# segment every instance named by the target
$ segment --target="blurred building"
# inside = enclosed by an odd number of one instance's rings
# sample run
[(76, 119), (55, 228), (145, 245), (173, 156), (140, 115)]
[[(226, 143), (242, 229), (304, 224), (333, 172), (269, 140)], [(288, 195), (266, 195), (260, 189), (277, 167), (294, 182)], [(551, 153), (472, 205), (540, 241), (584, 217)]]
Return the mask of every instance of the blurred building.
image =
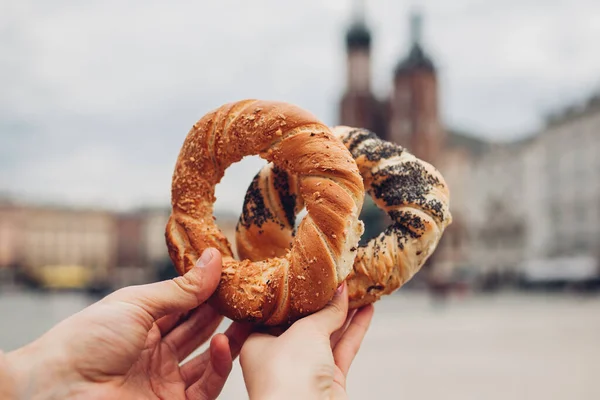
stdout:
[(117, 244), (116, 265), (125, 268), (131, 268), (140, 267), (146, 263), (144, 251), (143, 233), (143, 216), (138, 212), (133, 213), (120, 213), (115, 215), (117, 227)]
[[(476, 199), (481, 203), (473, 209), (488, 209), (487, 215), (479, 215), (477, 232), (481, 242), (473, 250), (480, 265), (486, 269), (500, 273), (512, 273), (527, 281), (545, 283), (591, 281), (600, 276), (600, 96), (596, 95), (584, 103), (570, 107), (549, 117), (541, 131), (527, 139), (497, 146), (482, 161), (477, 167), (476, 181), (482, 189)], [(489, 232), (483, 227), (490, 227)]]
[(474, 249), (477, 245), (478, 237), (477, 230), (478, 226), (476, 216), (481, 214), (481, 207), (473, 202), (473, 198), (481, 195), (486, 191), (481, 188), (481, 182), (476, 181), (475, 176), (478, 170), (478, 166), (489, 152), (490, 144), (465, 133), (449, 129), (439, 162), (434, 164), (442, 173), (450, 189), (450, 207), (453, 218), (452, 224), (448, 227), (439, 244), (429, 261), (429, 265), (434, 265), (436, 269), (441, 270), (446, 279), (452, 279), (451, 275), (455, 275), (463, 270), (472, 270), (478, 261), (474, 256)]
[(12, 244), (12, 251), (15, 256), (15, 263), (21, 272), (47, 286), (78, 286), (105, 282), (109, 277), (116, 262), (117, 236), (117, 225), (113, 214), (103, 210), (94, 210), (72, 209), (63, 207), (31, 205), (21, 205), (13, 217), (19, 226), (17, 239)]
[[(433, 60), (426, 52), (422, 43), (422, 20), (420, 14), (411, 15), (410, 30), (411, 45), (408, 53), (400, 59), (394, 71), (389, 98), (378, 100), (371, 91), (370, 76), (370, 57), (371, 35), (361, 11), (357, 10), (352, 23), (346, 34), (347, 64), (347, 86), (340, 103), (340, 124), (367, 128), (375, 132), (382, 138), (402, 145), (419, 158), (431, 163), (441, 171), (451, 188), (451, 207), (454, 222), (447, 230), (437, 250), (428, 262), (428, 267), (435, 266), (438, 279), (447, 279), (457, 267), (468, 267), (471, 260), (469, 239), (471, 239), (468, 200), (473, 186), (469, 177), (474, 172), (474, 163), (487, 149), (487, 143), (471, 135), (444, 127), (440, 119), (437, 71)], [(363, 217), (371, 225), (381, 227), (385, 222), (385, 218), (366, 207)]]
[(85, 288), (111, 285), (118, 281), (119, 273), (117, 267), (142, 267), (144, 263), (144, 255), (141, 245), (141, 219), (135, 214), (119, 214), (107, 210), (75, 208), (5, 201), (0, 204), (0, 268), (11, 271), (11, 281), (16, 274), (22, 279), (45, 287), (68, 288)]
[[(530, 151), (535, 152), (538, 159), (537, 168), (542, 171), (538, 185), (539, 196), (538, 211), (546, 222), (546, 226), (537, 229), (533, 223), (531, 235), (540, 237), (537, 241), (534, 236), (529, 241), (532, 253), (541, 257), (585, 255), (600, 256), (600, 93), (581, 105), (573, 106), (548, 118), (546, 126), (536, 137)], [(542, 235), (541, 229), (547, 232)]]
[(19, 214), (20, 210), (18, 206), (7, 200), (2, 200), (0, 203), (0, 268), (9, 267), (16, 264), (18, 258), (17, 251), (17, 244), (20, 240), (21, 232), (19, 222)]
[(153, 280), (153, 272), (148, 263), (145, 251), (144, 233), (144, 216), (138, 211), (126, 213), (115, 213), (115, 217), (117, 228), (116, 236), (117, 240), (115, 266), (113, 273), (111, 275), (111, 286), (120, 287), (132, 284), (136, 284), (145, 283)]
[[(0, 281), (14, 281), (19, 277), (37, 285), (59, 288), (98, 288), (109, 287), (116, 288), (128, 285), (145, 283), (176, 274), (168, 254), (165, 239), (165, 229), (171, 210), (166, 207), (143, 208), (127, 212), (50, 206), (2, 200), (0, 204)], [(234, 248), (237, 217), (230, 214), (216, 214), (218, 224)]]
[(170, 262), (165, 240), (165, 228), (171, 211), (168, 207), (161, 208), (157, 207), (155, 208), (146, 208), (139, 210), (142, 217), (142, 244), (145, 261), (150, 264), (156, 266), (162, 265)]
[(0, 281), (10, 282), (14, 282), (15, 278), (15, 273), (19, 260), (19, 244), (22, 240), (22, 231), (20, 221), (21, 207), (7, 199), (0, 199)]
[[(371, 92), (370, 75), (371, 35), (361, 10), (357, 9), (353, 21), (346, 34), (347, 66), (347, 86), (340, 102), (340, 124), (364, 127), (377, 133), (380, 137), (401, 144), (418, 157), (431, 163), (440, 170), (450, 187), (453, 222), (442, 238), (437, 249), (424, 267), (426, 273), (417, 275), (417, 280), (428, 276), (437, 281), (451, 281), (465, 271), (492, 278), (499, 284), (525, 275), (548, 276), (567, 278), (568, 274), (581, 277), (592, 275), (600, 254), (600, 95), (551, 117), (542, 131), (525, 139), (507, 143), (491, 143), (443, 125), (440, 118), (437, 73), (434, 61), (427, 53), (422, 42), (422, 21), (420, 15), (412, 15), (410, 22), (410, 48), (394, 69), (389, 98), (380, 100)], [(367, 222), (369, 236), (373, 236), (390, 220), (374, 210), (373, 202), (366, 201), (361, 217)]]
[(525, 190), (528, 178), (525, 173), (525, 157), (529, 140), (490, 145), (484, 156), (474, 160), (469, 178), (469, 182), (472, 187), (468, 192), (470, 197), (460, 200), (470, 209), (469, 218), (471, 237), (469, 249), (472, 262), (482, 274), (497, 276), (500, 281), (504, 277), (511, 279), (516, 273), (519, 265), (525, 257), (527, 228)]

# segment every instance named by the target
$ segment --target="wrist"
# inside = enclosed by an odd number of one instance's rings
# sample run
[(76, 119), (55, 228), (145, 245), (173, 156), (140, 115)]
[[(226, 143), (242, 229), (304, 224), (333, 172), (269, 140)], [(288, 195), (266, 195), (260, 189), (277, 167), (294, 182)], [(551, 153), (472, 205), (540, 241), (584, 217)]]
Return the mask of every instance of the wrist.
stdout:
[(16, 392), (16, 383), (14, 375), (7, 358), (6, 354), (0, 349), (0, 399), (15, 399), (17, 395)]
[(66, 365), (64, 358), (55, 356), (59, 349), (46, 347), (38, 340), (11, 352), (5, 355), (7, 370), (13, 384), (14, 399), (46, 399), (53, 398), (59, 393), (55, 393), (56, 388), (61, 388), (61, 395), (64, 396), (64, 389), (69, 386), (65, 376), (61, 376), (60, 372)]
[(320, 399), (323, 398), (318, 390), (308, 383), (306, 384), (300, 384), (296, 381), (280, 379), (276, 376), (271, 376), (271, 379), (263, 384), (254, 385), (248, 389), (249, 400), (280, 400), (278, 399), (295, 400)]
[(304, 390), (300, 391), (286, 390), (285, 388), (281, 388), (281, 389), (269, 391), (262, 391), (261, 393), (253, 394), (249, 394), (249, 400), (279, 400), (283, 399), (290, 400), (312, 400), (310, 399), (319, 400), (323, 398), (317, 393), (308, 392)]
[(6, 359), (7, 371), (12, 380), (14, 396), (15, 399), (25, 399), (34, 395), (34, 379), (37, 362), (33, 356), (35, 345), (32, 343), (10, 352), (6, 354)]

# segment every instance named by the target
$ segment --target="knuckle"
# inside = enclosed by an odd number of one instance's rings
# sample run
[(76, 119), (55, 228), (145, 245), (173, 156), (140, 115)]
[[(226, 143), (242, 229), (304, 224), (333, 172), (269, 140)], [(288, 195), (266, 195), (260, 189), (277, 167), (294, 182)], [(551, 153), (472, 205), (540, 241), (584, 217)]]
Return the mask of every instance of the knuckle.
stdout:
[(295, 331), (301, 331), (306, 333), (311, 332), (318, 332), (320, 331), (319, 326), (314, 319), (309, 317), (297, 321), (291, 328)]
[(340, 302), (334, 301), (329, 304), (329, 310), (337, 316), (346, 315), (346, 311)]
[(359, 341), (355, 341), (349, 340), (347, 338), (343, 339), (342, 339), (338, 345), (340, 349), (340, 352), (348, 356), (354, 357), (358, 352), (360, 349), (360, 343)]
[(327, 364), (321, 363), (314, 367), (313, 380), (314, 378), (314, 385), (322, 392), (326, 392), (331, 385), (331, 381), (334, 376), (335, 370), (334, 366)]
[(179, 292), (186, 296), (192, 297), (196, 299), (197, 305), (200, 305), (201, 301), (199, 296), (201, 291), (201, 286), (199, 281), (190, 278), (189, 275), (184, 275), (172, 279), (173, 284)]

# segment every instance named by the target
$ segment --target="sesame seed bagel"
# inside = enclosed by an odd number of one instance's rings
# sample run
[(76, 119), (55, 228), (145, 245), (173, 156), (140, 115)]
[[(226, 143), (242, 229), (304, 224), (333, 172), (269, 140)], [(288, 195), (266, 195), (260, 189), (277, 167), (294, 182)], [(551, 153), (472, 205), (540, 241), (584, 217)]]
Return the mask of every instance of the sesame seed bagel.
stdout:
[[(281, 325), (323, 308), (333, 296), (336, 289), (352, 270), (355, 254), (351, 249), (356, 247), (365, 227), (358, 218), (364, 199), (364, 187), (356, 164), (347, 148), (328, 128), (307, 111), (287, 103), (253, 100), (246, 100), (227, 104), (207, 114), (195, 124), (186, 137), (177, 160), (172, 181), (172, 212), (166, 227), (166, 240), (170, 257), (180, 275), (191, 269), (204, 249), (214, 246), (223, 254), (223, 268), (220, 283), (210, 302), (223, 315), (234, 320), (267, 325)], [(288, 252), (258, 261), (234, 260), (230, 245), (212, 217), (215, 199), (215, 186), (219, 183), (228, 167), (245, 156), (258, 154), (278, 168), (294, 176), (296, 193), (309, 212), (299, 225)], [(249, 231), (257, 235), (269, 233), (260, 224), (271, 217), (259, 207), (264, 199), (250, 195), (251, 200), (246, 203), (245, 217), (254, 225)]]

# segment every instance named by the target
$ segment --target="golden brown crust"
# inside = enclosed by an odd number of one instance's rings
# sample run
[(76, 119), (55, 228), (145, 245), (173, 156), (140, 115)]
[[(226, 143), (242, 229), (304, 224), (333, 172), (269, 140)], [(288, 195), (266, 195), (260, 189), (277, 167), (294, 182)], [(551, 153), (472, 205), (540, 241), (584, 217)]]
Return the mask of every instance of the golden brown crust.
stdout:
[[(364, 188), (358, 169), (346, 147), (321, 123), (311, 114), (290, 104), (255, 100), (247, 100), (225, 105), (207, 114), (195, 124), (186, 137), (176, 164), (172, 184), (172, 213), (166, 228), (166, 238), (170, 256), (180, 275), (192, 268), (202, 251), (209, 247), (215, 247), (223, 253), (224, 265), (220, 284), (210, 302), (224, 315), (235, 320), (247, 320), (270, 325), (278, 325), (323, 307), (349, 272), (353, 256), (348, 249), (356, 244), (363, 230), (358, 214), (363, 202)], [(265, 246), (268, 259), (261, 262), (235, 261), (229, 244), (212, 217), (215, 186), (222, 178), (227, 167), (245, 156), (258, 154), (294, 178), (295, 195), (307, 205), (309, 213), (300, 225), (296, 236), (288, 235), (273, 244), (288, 246), (291, 240), (291, 250), (286, 254), (273, 252)], [(264, 213), (259, 206), (266, 200), (259, 194), (266, 189), (264, 185), (246, 197), (247, 203), (257, 206), (247, 210), (237, 230), (249, 231), (248, 240), (239, 247), (241, 256), (249, 256), (256, 247), (256, 238), (271, 231), (269, 225), (261, 226), (275, 218)], [(333, 185), (317, 197), (310, 191), (314, 180)], [(331, 209), (344, 220), (344, 224), (330, 217)], [(318, 258), (318, 263), (312, 263), (312, 258)], [(320, 293), (316, 301), (314, 292)]]
[[(386, 230), (363, 246), (353, 249), (357, 252), (352, 271), (347, 278), (351, 308), (356, 308), (373, 302), (399, 288), (418, 271), (435, 249), (445, 229), (453, 221), (449, 209), (449, 193), (447, 185), (439, 172), (431, 165), (416, 158), (400, 146), (380, 140), (374, 133), (365, 130), (346, 127), (337, 127), (332, 130), (343, 142), (352, 154), (358, 166), (366, 188), (378, 207), (387, 212), (393, 222)], [(253, 237), (252, 227), (238, 232), (236, 242), (252, 243), (252, 247), (244, 249), (252, 260), (260, 260), (266, 256), (262, 244), (270, 241), (269, 252), (284, 251), (274, 245), (286, 245), (286, 240), (275, 241), (286, 236), (293, 227), (283, 224), (270, 226), (268, 232), (258, 237)], [(279, 215), (280, 199), (286, 195), (276, 191), (268, 196), (277, 199), (264, 206), (271, 207), (267, 212)], [(329, 207), (326, 215), (319, 215), (334, 227), (341, 222), (335, 216), (335, 207)], [(272, 169), (268, 165), (257, 176), (258, 181), (271, 179)], [(326, 193), (323, 182), (309, 183), (312, 192)], [(288, 212), (302, 208), (302, 203), (298, 202), (292, 206), (288, 206)]]

